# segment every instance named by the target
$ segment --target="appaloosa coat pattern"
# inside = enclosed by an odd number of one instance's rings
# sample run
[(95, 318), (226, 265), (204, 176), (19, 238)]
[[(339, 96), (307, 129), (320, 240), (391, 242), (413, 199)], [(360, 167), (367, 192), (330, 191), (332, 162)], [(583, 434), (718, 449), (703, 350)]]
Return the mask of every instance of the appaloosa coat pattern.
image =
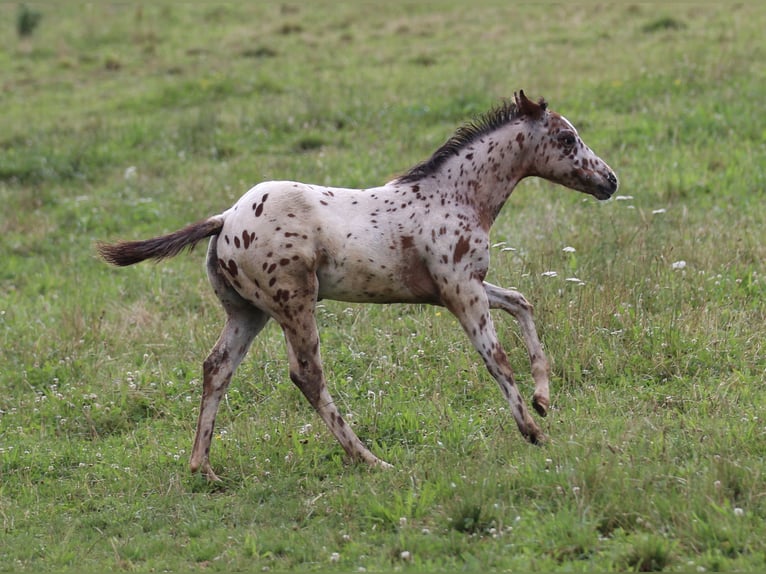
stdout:
[(249, 190), (230, 209), (169, 234), (147, 240), (98, 245), (99, 254), (110, 263), (124, 267), (148, 259), (166, 259), (210, 236), (206, 265), (208, 277), (227, 317), (222, 333), (203, 365), (203, 393), (190, 464), (192, 472), (201, 471), (211, 480), (217, 479), (208, 459), (217, 409), (235, 371), (255, 338), (270, 318), (281, 326), (287, 345), (290, 379), (298, 386), (350, 457), (377, 466), (389, 466), (366, 448), (340, 414), (328, 390), (321, 362), (315, 307), (320, 299), (370, 303), (425, 303), (444, 307), (455, 315), (505, 396), (521, 435), (534, 444), (543, 439), (541, 430), (530, 414), (516, 386), (511, 365), (498, 339), (490, 309), (501, 309), (516, 317), (530, 357), (535, 388), (532, 403), (539, 415), (545, 415), (549, 405), (549, 366), (533, 323), (532, 308), (521, 293), (484, 282), (489, 266), (489, 231), (497, 215), (519, 181), (533, 175), (606, 200), (617, 190), (618, 180), (608, 165), (588, 148), (569, 121), (547, 108), (545, 100), (531, 101), (521, 92), (458, 131), (428, 159), (385, 185), (362, 190), (327, 187), (287, 181), (262, 182)]

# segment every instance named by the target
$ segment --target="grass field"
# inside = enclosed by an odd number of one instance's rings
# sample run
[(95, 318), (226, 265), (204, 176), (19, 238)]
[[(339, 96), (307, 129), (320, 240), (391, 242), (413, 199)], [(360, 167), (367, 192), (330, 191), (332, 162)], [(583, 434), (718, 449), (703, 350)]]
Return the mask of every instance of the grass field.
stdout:
[[(19, 31), (20, 5), (0, 4), (0, 461), (0, 571), (243, 571), (247, 570), (416, 571), (763, 571), (766, 567), (766, 122), (766, 9), (748, 4), (515, 5), (505, 2), (397, 2), (348, 2), (130, 5), (54, 3), (31, 5), (42, 16), (36, 28)], [(224, 317), (203, 273), (204, 249), (162, 264), (114, 270), (95, 258), (94, 241), (151, 237), (223, 210), (256, 182), (278, 178), (357, 188), (383, 183), (430, 155), (457, 127), (520, 88), (570, 118), (588, 144), (616, 170), (622, 196), (605, 203), (534, 179), (520, 184), (494, 227), (491, 282), (520, 289), (536, 307), (536, 321), (553, 369), (551, 413), (541, 423), (551, 441), (538, 449), (523, 442), (496, 386), (455, 320), (445, 310), (424, 306), (357, 306), (327, 301), (318, 308), (325, 366), (336, 400), (373, 451), (396, 466), (386, 473), (343, 462), (343, 451), (289, 380), (282, 334), (272, 323), (256, 341), (222, 404), (211, 459), (223, 485), (210, 485), (187, 470), (201, 387), (201, 362), (217, 337)], [(498, 314), (497, 323), (526, 397), (531, 397), (530, 367), (515, 323)]]

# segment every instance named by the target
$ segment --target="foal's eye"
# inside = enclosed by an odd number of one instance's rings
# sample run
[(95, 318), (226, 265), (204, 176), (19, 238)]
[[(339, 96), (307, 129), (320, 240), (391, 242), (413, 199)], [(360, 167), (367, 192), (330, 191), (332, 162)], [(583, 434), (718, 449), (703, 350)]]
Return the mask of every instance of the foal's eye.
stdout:
[(576, 138), (574, 134), (570, 131), (566, 131), (558, 134), (558, 139), (561, 144), (566, 147), (570, 147), (574, 146), (576, 142)]

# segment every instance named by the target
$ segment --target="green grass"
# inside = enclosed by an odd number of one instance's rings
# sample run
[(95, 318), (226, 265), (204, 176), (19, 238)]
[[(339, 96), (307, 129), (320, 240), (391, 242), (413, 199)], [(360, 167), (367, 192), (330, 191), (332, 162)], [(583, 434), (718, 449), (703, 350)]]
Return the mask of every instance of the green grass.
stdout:
[[(17, 32), (18, 5), (1, 5), (0, 229), (0, 571), (298, 570), (759, 571), (766, 568), (766, 398), (766, 206), (764, 67), (766, 11), (753, 5), (513, 5), (506, 3), (378, 3), (90, 5), (63, 3), (34, 5), (41, 17), (30, 33)], [(211, 459), (224, 484), (211, 485), (187, 471), (200, 391), (201, 362), (222, 328), (222, 313), (204, 277), (202, 251), (158, 265), (113, 270), (95, 258), (93, 241), (154, 236), (229, 207), (250, 185), (270, 178), (359, 187), (382, 183), (428, 156), (462, 123), (520, 88), (573, 120), (586, 141), (619, 173), (623, 199), (602, 203), (534, 179), (522, 182), (495, 225), (492, 240), (516, 250), (494, 248), (490, 281), (520, 289), (535, 306), (538, 327), (553, 367), (552, 412), (542, 423), (551, 442), (539, 449), (523, 443), (494, 382), (456, 323), (443, 309), (415, 306), (358, 306), (324, 301), (318, 310), (326, 371), (338, 403), (373, 451), (396, 466), (388, 473), (344, 463), (342, 450), (288, 379), (282, 335), (273, 324), (257, 339), (221, 407)], [(526, 395), (531, 395), (528, 359), (513, 321), (498, 316), (503, 339)]]

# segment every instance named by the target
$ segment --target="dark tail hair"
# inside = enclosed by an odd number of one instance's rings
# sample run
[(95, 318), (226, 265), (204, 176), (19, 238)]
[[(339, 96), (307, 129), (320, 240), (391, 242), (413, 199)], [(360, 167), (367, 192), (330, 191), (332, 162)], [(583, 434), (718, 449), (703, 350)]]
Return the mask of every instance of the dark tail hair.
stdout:
[(161, 260), (175, 256), (185, 249), (191, 250), (200, 241), (208, 237), (218, 234), (223, 227), (224, 215), (217, 215), (192, 224), (172, 233), (146, 240), (132, 241), (124, 241), (112, 244), (99, 242), (96, 246), (98, 253), (106, 262), (118, 266), (128, 266), (149, 259)]

